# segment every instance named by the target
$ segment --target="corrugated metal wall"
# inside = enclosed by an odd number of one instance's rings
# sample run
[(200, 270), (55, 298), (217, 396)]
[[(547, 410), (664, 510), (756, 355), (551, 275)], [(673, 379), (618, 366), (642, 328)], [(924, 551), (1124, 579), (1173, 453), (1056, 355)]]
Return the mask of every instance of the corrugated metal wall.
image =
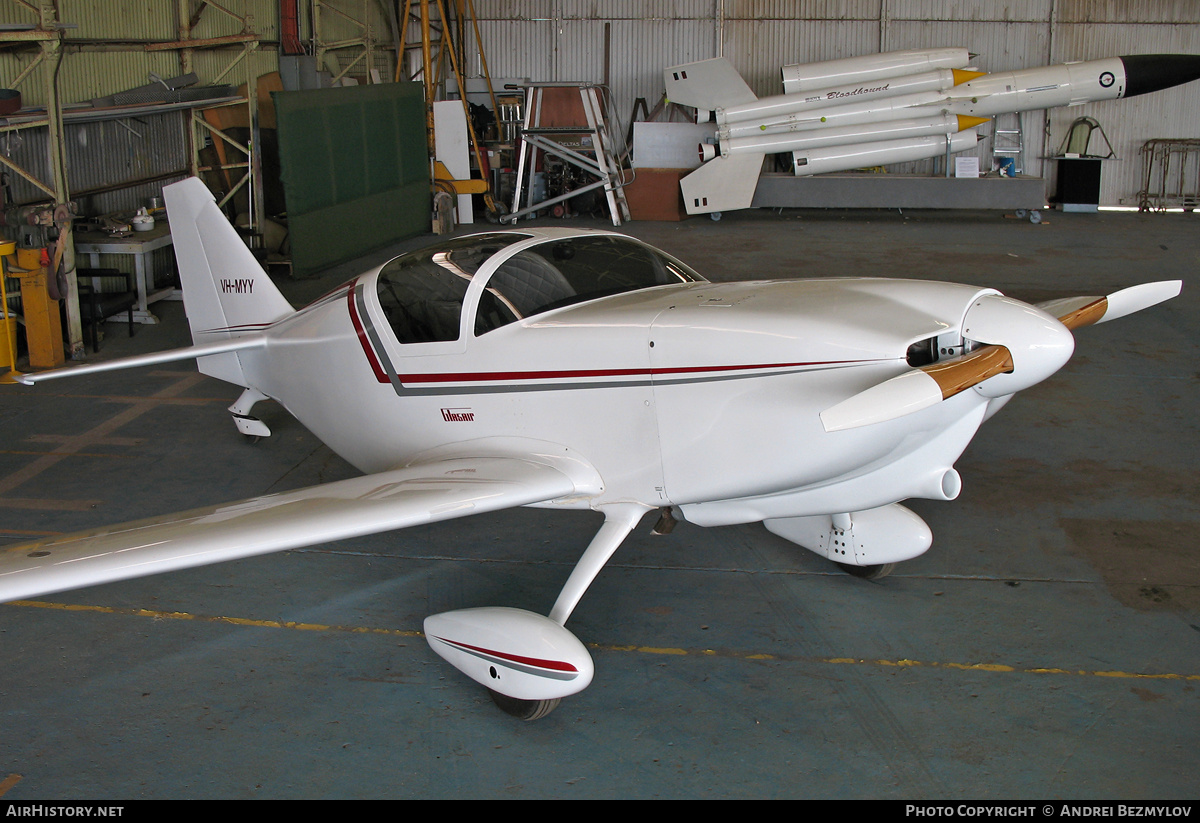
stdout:
[[(493, 77), (600, 82), (604, 77), (604, 29), (610, 25), (609, 82), (618, 114), (627, 119), (637, 97), (653, 103), (663, 96), (661, 72), (664, 67), (721, 55), (729, 58), (757, 94), (779, 94), (781, 66), (891, 50), (961, 45), (978, 54), (976, 65), (983, 71), (999, 71), (1125, 54), (1158, 53), (1200, 53), (1200, 2), (1193, 0), (1008, 0), (1003, 4), (980, 0), (651, 0), (610, 3), (599, 0), (475, 0)], [(1047, 177), (1048, 194), (1054, 190), (1054, 163), (1047, 161), (1063, 141), (1070, 123), (1078, 117), (1089, 116), (1099, 120), (1119, 159), (1104, 163), (1101, 201), (1109, 205), (1135, 205), (1144, 175), (1140, 149), (1145, 140), (1164, 137), (1200, 137), (1200, 82), (1141, 97), (1023, 115), (1026, 172)], [(891, 167), (894, 172), (932, 173), (941, 159)], [(992, 142), (986, 140), (975, 151), (989, 168)]]
[[(1193, 0), (966, 0), (619, 0), (474, 0), (492, 77), (602, 82), (607, 78), (618, 115), (626, 121), (638, 97), (652, 105), (663, 95), (662, 68), (724, 54), (760, 95), (779, 93), (782, 65), (908, 48), (961, 45), (977, 53), (980, 70), (995, 71), (1123, 54), (1171, 52), (1200, 54), (1200, 2)], [(62, 20), (80, 26), (70, 30), (59, 81), (64, 101), (89, 99), (143, 83), (151, 71), (165, 77), (179, 73), (179, 53), (174, 51), (117, 50), (99, 40), (170, 40), (178, 38), (179, 0), (59, 0)], [(1134, 204), (1144, 176), (1139, 148), (1149, 138), (1200, 136), (1194, 113), (1200, 109), (1200, 82), (1143, 97), (1024, 115), (1027, 171), (1053, 178), (1053, 164), (1043, 160), (1057, 149), (1075, 117), (1092, 116), (1100, 122), (1120, 159), (1105, 163), (1101, 201), (1107, 204)], [(368, 37), (377, 45), (372, 63), (387, 75), (391, 31), (380, 0), (301, 0), (303, 36), (309, 37), (308, 16), (314, 6), (323, 6), (323, 40)], [(250, 59), (254, 75), (277, 69), (278, 0), (222, 0), (235, 16), (247, 16), (264, 43)], [(215, 37), (239, 32), (242, 24), (209, 3), (192, 36)], [(202, 82), (209, 82), (225, 69), (236, 50), (197, 50), (192, 60)], [(0, 50), (0, 85), (17, 76), (33, 56), (33, 50)], [(43, 69), (37, 69), (20, 84), (28, 105), (44, 101)], [(0, 16), (19, 22), (34, 22), (30, 9), (16, 0), (0, 0)], [(934, 161), (896, 166), (895, 171), (933, 172)], [(228, 74), (225, 82), (243, 83), (246, 73), (240, 66)], [(342, 64), (357, 56), (349, 47), (332, 58)], [(470, 74), (480, 63), (472, 54), (463, 62)], [(975, 153), (990, 158), (991, 143), (983, 142)], [(364, 21), (365, 29), (346, 18)]]
[[(1059, 0), (1057, 20), (1053, 28), (1053, 53), (1055, 61), (1096, 59), (1112, 55), (1167, 53), (1200, 54), (1200, 3), (1193, 0), (1143, 0), (1135, 3), (1116, 0)], [(1047, 113), (1051, 152), (1059, 148), (1073, 119), (1083, 116), (1093, 117), (1101, 124), (1119, 160), (1104, 162), (1101, 197), (1103, 204), (1135, 206), (1144, 180), (1144, 163), (1141, 149), (1146, 140), (1157, 138), (1199, 138), (1200, 130), (1200, 83), (1196, 83), (1124, 100), (1102, 102), (1069, 109), (1055, 109)]]
[[(68, 114), (80, 104), (151, 82), (151, 73), (166, 79), (185, 73), (179, 49), (155, 50), (155, 44), (180, 39), (178, 0), (59, 0), (59, 20), (66, 24), (56, 82), (62, 107)], [(162, 178), (186, 173), (190, 160), (185, 111), (144, 113), (113, 120), (66, 123), (64, 135), (68, 189), (86, 215), (137, 207), (149, 196), (161, 194)], [(252, 33), (267, 43), (239, 62), (243, 44), (192, 50), (191, 64), (201, 86), (218, 82), (235, 86), (278, 68), (278, 55), (273, 43), (279, 37), (277, 0), (224, 0), (222, 12), (213, 5), (205, 8), (191, 34), (197, 39)], [(47, 128), (36, 127), (0, 134), (0, 152), (44, 182), (51, 181)], [(0, 85), (9, 86), (37, 56), (37, 46), (0, 50)], [(31, 71), (18, 85), (25, 107), (45, 107), (50, 68), (45, 62)], [(48, 199), (46, 194), (13, 173), (11, 191), (18, 204)], [(15, 23), (36, 23), (36, 15), (16, 0), (0, 0), (0, 13)], [(153, 177), (159, 181), (120, 188), (126, 182)]]
[[(62, 64), (58, 73), (59, 95), (64, 104), (106, 96), (147, 82), (150, 71), (166, 78), (181, 74), (180, 53), (175, 50), (145, 50), (147, 42), (179, 40), (179, 0), (58, 0), (60, 22), (71, 26), (64, 35)], [(257, 50), (250, 61), (255, 76), (278, 69), (277, 52), (273, 44), (278, 41), (278, 0), (225, 0), (220, 4), (235, 15), (248, 18), (253, 32), (268, 45)], [(243, 22), (211, 6), (204, 9), (191, 35), (196, 39), (242, 34)], [(194, 70), (202, 83), (209, 83), (222, 72), (241, 46), (193, 51)], [(4, 79), (16, 77), (34, 57), (37, 49), (0, 50), (0, 85), (8, 86)], [(19, 85), (25, 106), (43, 106), (46, 100), (44, 67), (39, 67)], [(37, 23), (37, 17), (18, 0), (0, 0), (0, 20), (15, 23)], [(245, 82), (247, 72), (239, 66), (223, 81), (235, 85)], [(190, 2), (194, 14), (197, 3)]]
[[(67, 124), (64, 129), (68, 188), (83, 214), (102, 214), (143, 204), (148, 197), (160, 195), (164, 178), (176, 179), (188, 173), (187, 112), (173, 111), (121, 119)], [(0, 134), (0, 152), (44, 182), (51, 179), (47, 128), (35, 128)], [(11, 174), (13, 198), (17, 203), (36, 202), (49, 197), (21, 178)], [(123, 188), (122, 184), (154, 177), (160, 181)]]

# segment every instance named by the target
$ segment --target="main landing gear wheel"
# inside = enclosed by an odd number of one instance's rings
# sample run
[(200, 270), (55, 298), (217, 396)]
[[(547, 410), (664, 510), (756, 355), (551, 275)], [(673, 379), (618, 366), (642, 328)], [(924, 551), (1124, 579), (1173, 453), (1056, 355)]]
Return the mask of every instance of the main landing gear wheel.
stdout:
[(561, 697), (547, 700), (527, 700), (510, 697), (493, 690), (487, 689), (494, 703), (501, 709), (508, 714), (524, 721), (533, 721), (543, 718), (553, 711), (561, 703)]
[(837, 565), (849, 574), (859, 578), (873, 580), (880, 579), (891, 573), (895, 567), (895, 563), (861, 566), (838, 563)]

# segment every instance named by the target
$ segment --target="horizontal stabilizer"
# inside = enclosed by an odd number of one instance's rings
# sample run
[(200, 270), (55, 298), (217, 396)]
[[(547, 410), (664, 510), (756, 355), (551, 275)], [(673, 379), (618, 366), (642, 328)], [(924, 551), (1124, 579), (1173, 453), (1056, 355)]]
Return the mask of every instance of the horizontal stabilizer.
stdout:
[(264, 335), (252, 335), (175, 349), (167, 350), (85, 365), (56, 369), (38, 373), (20, 375), (16, 380), (27, 385), (54, 379), (79, 376), (161, 364), (232, 352), (263, 348), (267, 342)]
[(664, 79), (667, 98), (670, 102), (703, 110), (714, 110), (756, 101), (757, 97), (730, 62), (724, 58), (715, 58), (664, 69)]
[(764, 155), (759, 153), (746, 153), (714, 158), (682, 179), (680, 183), (687, 214), (714, 213), (729, 210), (747, 208), (751, 206), (763, 165)]

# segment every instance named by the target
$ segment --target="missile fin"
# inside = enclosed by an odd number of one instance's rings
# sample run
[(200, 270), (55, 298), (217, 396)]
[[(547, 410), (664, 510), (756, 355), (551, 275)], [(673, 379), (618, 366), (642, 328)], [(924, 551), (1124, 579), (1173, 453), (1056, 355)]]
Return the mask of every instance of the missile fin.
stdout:
[(680, 185), (687, 214), (699, 214), (746, 208), (751, 206), (765, 156), (759, 152), (716, 157), (682, 179)]
[(985, 75), (987, 72), (982, 72), (959, 69), (952, 69), (953, 81), (953, 85), (959, 85)]
[(757, 101), (757, 97), (730, 62), (724, 58), (716, 58), (672, 67), (664, 69), (664, 79), (667, 99), (674, 103), (700, 109), (711, 110)]

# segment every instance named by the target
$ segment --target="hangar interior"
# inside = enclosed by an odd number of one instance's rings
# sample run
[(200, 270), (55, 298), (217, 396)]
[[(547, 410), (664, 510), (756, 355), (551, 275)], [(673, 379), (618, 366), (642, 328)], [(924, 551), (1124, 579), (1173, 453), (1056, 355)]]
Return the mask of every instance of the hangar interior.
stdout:
[[(973, 149), (801, 178), (789, 152), (764, 153), (754, 207), (689, 216), (678, 182), (697, 167), (694, 110), (664, 98), (664, 69), (724, 57), (757, 98), (782, 94), (781, 67), (908, 50), (962, 47), (987, 75), (1130, 55), (1200, 55), (1200, 9), (1187, 0), (982, 2), (646, 0), (609, 4), (568, 0), (241, 0), (114, 4), (97, 0), (0, 0), (0, 128), (5, 276), (0, 347), (0, 558), (30, 555), (29, 542), (353, 478), (359, 472), (270, 398), (236, 428), (226, 416), (240, 389), (196, 370), (194, 357), (24, 387), (12, 377), (65, 366), (95, 365), (192, 345), (162, 188), (198, 176), (291, 306), (317, 304), (359, 273), (440, 239), (513, 228), (616, 230), (663, 250), (716, 284), (867, 276), (966, 284), (1035, 304), (1075, 295), (1110, 295), (1146, 281), (1183, 281), (1181, 296), (1101, 327), (1079, 329), (1071, 362), (988, 419), (954, 466), (963, 483), (956, 500), (906, 500), (933, 533), (933, 547), (878, 579), (864, 579), (752, 522), (703, 527), (684, 517), (665, 535), (649, 510), (583, 595), (568, 624), (595, 662), (596, 681), (533, 723), (511, 717), (427, 644), (422, 620), (434, 612), (500, 604), (545, 615), (604, 519), (599, 513), (522, 507), (1, 603), (0, 799), (569, 798), (1182, 799), (1194, 798), (1200, 668), (1200, 528), (1196, 268), (1200, 262), (1194, 210), (1200, 203), (1200, 83), (988, 118)], [(1089, 195), (1062, 200), (1072, 160), (1087, 164)], [(784, 415), (760, 420), (764, 431), (796, 425)]]

